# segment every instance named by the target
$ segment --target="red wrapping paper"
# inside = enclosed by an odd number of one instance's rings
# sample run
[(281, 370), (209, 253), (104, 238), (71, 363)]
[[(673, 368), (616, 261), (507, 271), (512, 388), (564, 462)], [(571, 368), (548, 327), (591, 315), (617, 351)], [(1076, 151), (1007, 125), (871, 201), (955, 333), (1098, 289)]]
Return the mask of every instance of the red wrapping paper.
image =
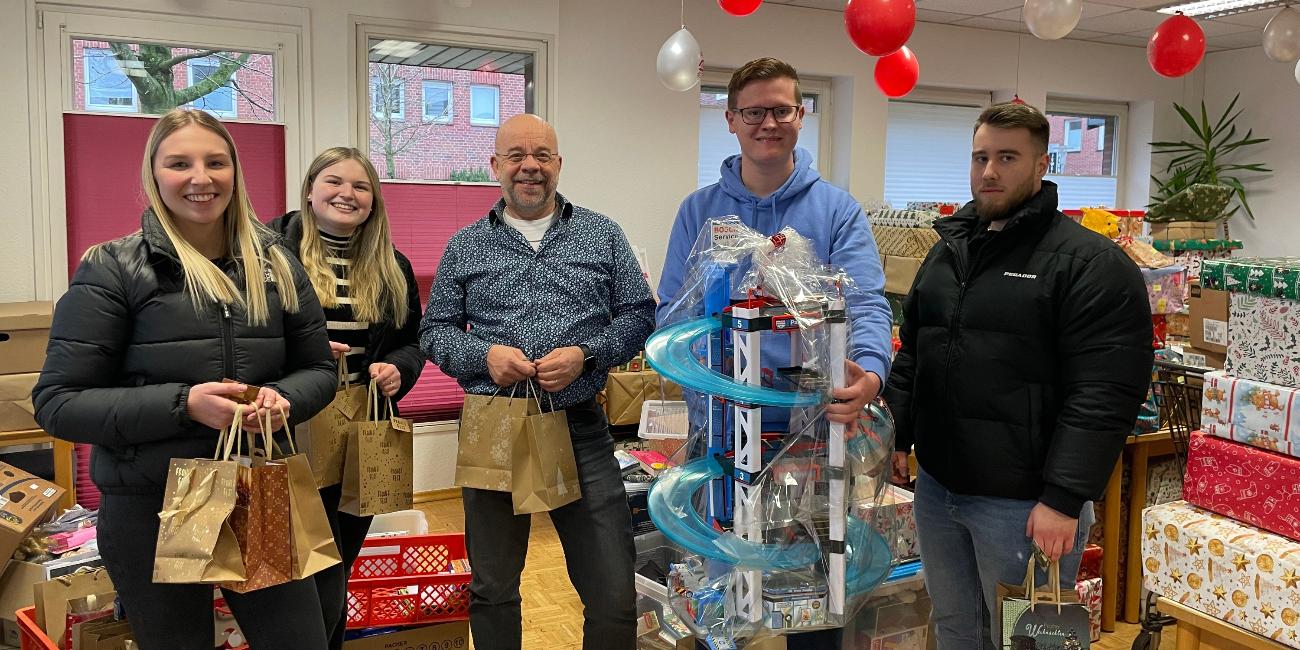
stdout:
[(1188, 449), (1188, 458), (1183, 497), (1190, 503), (1242, 522), (1300, 541), (1300, 458), (1283, 455), (1198, 432), (1192, 434)]

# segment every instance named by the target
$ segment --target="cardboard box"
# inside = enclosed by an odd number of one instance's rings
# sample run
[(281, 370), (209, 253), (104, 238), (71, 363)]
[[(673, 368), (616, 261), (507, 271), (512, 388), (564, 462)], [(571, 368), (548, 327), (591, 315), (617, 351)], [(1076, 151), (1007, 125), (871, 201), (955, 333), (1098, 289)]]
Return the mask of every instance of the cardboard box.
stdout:
[(82, 567), (102, 567), (104, 562), (97, 552), (65, 559), (61, 558), (46, 564), (40, 564), (17, 560), (10, 561), (0, 577), (0, 619), (14, 620), (16, 610), (34, 605), (33, 584), (43, 582), (71, 573)]
[(39, 428), (34, 418), (34, 407), (32, 401), (32, 390), (39, 377), (39, 372), (17, 374), (0, 375), (0, 432), (34, 429)]
[(885, 292), (894, 294), (907, 295), (910, 290), (924, 258), (886, 256), (882, 258), (885, 275)]
[(661, 394), (660, 375), (651, 369), (639, 372), (610, 372), (601, 400), (611, 425), (632, 425), (640, 422), (643, 401), (648, 400), (665, 400), (674, 401), (683, 399), (681, 387), (665, 379), (662, 384), (663, 398)]
[(0, 374), (39, 372), (43, 367), (53, 309), (53, 302), (42, 301), (21, 303), (0, 303)]
[(1199, 281), (1194, 281), (1189, 284), (1189, 311), (1190, 317), (1189, 328), (1193, 346), (1199, 349), (1223, 355), (1227, 353), (1229, 309), (1229, 292), (1204, 288)]
[(1212, 222), (1173, 221), (1165, 223), (1152, 223), (1150, 229), (1152, 240), (1205, 240), (1217, 238), (1218, 228), (1218, 222)]
[(469, 648), (469, 630), (467, 621), (457, 621), (448, 623), (420, 627), (406, 628), (382, 634), (349, 640), (344, 643), (344, 650), (416, 650), (450, 648)]
[(1223, 368), (1226, 360), (1226, 353), (1202, 349), (1191, 346), (1183, 346), (1183, 363), (1187, 365), (1220, 370)]
[(0, 463), (0, 563), (7, 562), (26, 535), (37, 525), (46, 521), (53, 515), (64, 492), (63, 488), (7, 464)]
[(902, 227), (878, 225), (873, 224), (871, 228), (878, 251), (881, 256), (925, 257), (933, 246), (939, 243), (940, 239), (938, 232), (932, 228), (914, 227)]

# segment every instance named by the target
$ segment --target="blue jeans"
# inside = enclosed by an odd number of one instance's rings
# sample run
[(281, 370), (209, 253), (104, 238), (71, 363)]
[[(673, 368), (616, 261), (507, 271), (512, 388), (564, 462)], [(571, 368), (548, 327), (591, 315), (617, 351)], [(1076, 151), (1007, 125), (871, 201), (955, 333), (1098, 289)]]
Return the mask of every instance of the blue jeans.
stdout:
[[(634, 650), (636, 643), (636, 617), (634, 577), (635, 552), (629, 506), (604, 413), (594, 400), (566, 409), (583, 498), (548, 513), (562, 544), (570, 578), (584, 606), (583, 646), (585, 650)], [(463, 488), (467, 548), (471, 570), (470, 624), (475, 648), (482, 650), (518, 650), (522, 643), (520, 581), (525, 560), (532, 516), (514, 514), (511, 493)]]
[[(1024, 536), (1029, 514), (1038, 501), (953, 494), (923, 471), (919, 471), (916, 487), (914, 509), (926, 587), (931, 599), (938, 650), (979, 650), (1001, 648), (996, 591), (998, 583), (1017, 585), (1024, 582), (1028, 560), (1033, 548), (1033, 539)], [(1095, 518), (1091, 502), (1086, 502), (1082, 509), (1072, 551), (1060, 560), (1061, 589), (1073, 589), (1084, 545)], [(1036, 578), (1038, 585), (1046, 584), (1045, 572), (1040, 569)]]

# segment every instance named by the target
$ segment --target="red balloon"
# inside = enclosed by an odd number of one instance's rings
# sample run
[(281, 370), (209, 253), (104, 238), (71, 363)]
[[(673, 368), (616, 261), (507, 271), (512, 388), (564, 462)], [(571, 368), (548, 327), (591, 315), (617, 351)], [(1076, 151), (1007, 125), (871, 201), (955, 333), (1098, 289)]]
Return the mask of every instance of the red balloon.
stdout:
[(745, 16), (750, 14), (757, 10), (763, 0), (718, 0), (719, 6), (727, 13), (737, 16)]
[(898, 51), (908, 40), (913, 32), (916, 20), (915, 0), (848, 0), (844, 13), (846, 30), (851, 40), (858, 49), (871, 56), (884, 56)]
[(874, 77), (877, 85), (883, 94), (891, 98), (906, 96), (916, 85), (919, 77), (919, 64), (913, 52), (907, 47), (903, 46), (895, 52), (877, 60), (874, 71)]
[(1147, 57), (1152, 70), (1165, 77), (1182, 77), (1197, 67), (1204, 57), (1206, 46), (1204, 33), (1195, 20), (1180, 13), (1169, 18), (1158, 26), (1148, 41), (1147, 50)]

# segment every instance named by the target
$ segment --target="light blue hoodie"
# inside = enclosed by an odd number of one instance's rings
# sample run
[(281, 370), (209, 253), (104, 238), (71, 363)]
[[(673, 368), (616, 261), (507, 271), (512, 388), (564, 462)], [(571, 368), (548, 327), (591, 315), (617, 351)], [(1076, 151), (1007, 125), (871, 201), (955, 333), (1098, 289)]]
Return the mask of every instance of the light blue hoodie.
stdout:
[[(871, 231), (861, 207), (849, 193), (821, 179), (819, 173), (810, 166), (811, 154), (802, 148), (795, 148), (795, 171), (777, 191), (762, 200), (747, 189), (740, 178), (741, 155), (733, 155), (722, 163), (720, 181), (691, 193), (681, 204), (673, 226), (658, 292), (661, 301), (656, 316), (661, 325), (687, 274), (687, 260), (701, 229), (709, 219), (734, 215), (750, 227), (769, 236), (788, 226), (813, 241), (821, 261), (845, 270), (858, 289), (847, 296), (851, 330), (848, 357), (886, 382), (892, 357), (892, 313), (883, 293), (884, 276)], [(764, 348), (764, 368), (788, 366), (790, 349), (785, 345)]]

